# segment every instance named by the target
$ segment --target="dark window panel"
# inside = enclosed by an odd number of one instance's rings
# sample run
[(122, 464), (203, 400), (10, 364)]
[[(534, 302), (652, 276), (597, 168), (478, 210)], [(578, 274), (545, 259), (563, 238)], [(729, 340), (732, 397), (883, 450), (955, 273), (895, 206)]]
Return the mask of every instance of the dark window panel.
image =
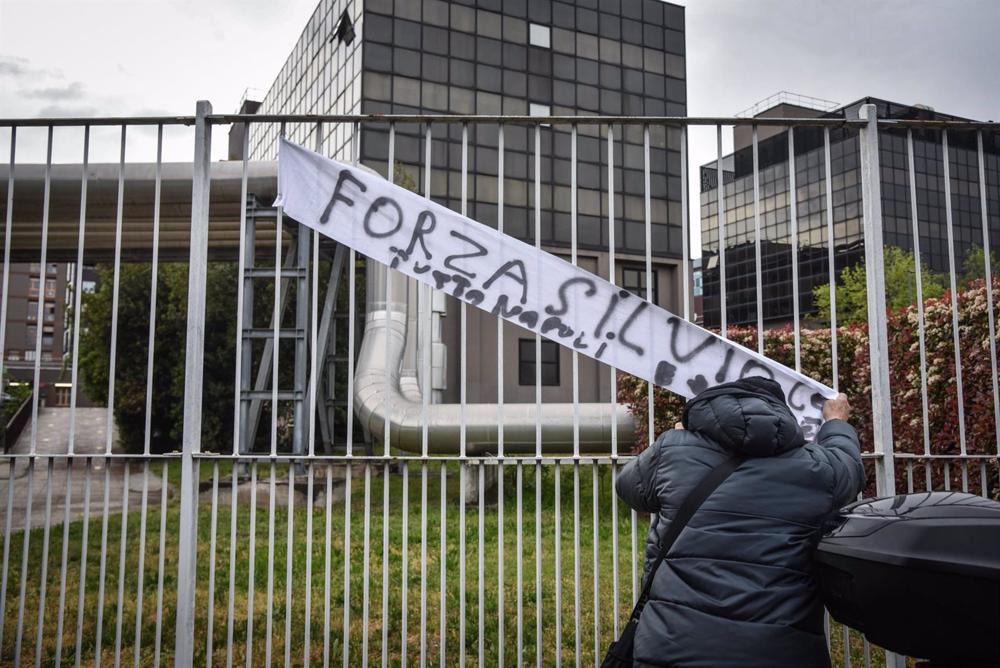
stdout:
[(394, 73), (398, 75), (419, 78), (421, 74), (421, 55), (419, 51), (413, 51), (397, 47), (394, 51)]
[(576, 30), (597, 35), (598, 29), (598, 14), (594, 11), (578, 7), (576, 11)]
[(549, 49), (534, 47), (528, 47), (528, 69), (530, 73), (541, 75), (548, 77), (552, 76), (552, 63), (553, 55)]
[(421, 25), (415, 22), (398, 19), (394, 19), (394, 46), (419, 49), (421, 45)]
[(531, 101), (535, 102), (548, 103), (552, 103), (552, 80), (547, 77), (531, 75), (528, 78), (528, 96)]
[(647, 47), (658, 49), (662, 49), (664, 45), (664, 31), (658, 26), (650, 25), (646, 24), (644, 28), (643, 44)]
[(638, 45), (643, 43), (643, 24), (635, 20), (622, 19), (622, 41), (625, 43)]
[(451, 8), (450, 22), (452, 30), (457, 30), (474, 34), (475, 30), (476, 13), (474, 9), (455, 4), (453, 4)]
[(664, 25), (675, 30), (683, 31), (685, 27), (685, 11), (683, 7), (678, 6), (671, 4), (663, 4), (664, 18)]
[(528, 19), (533, 22), (544, 24), (550, 24), (552, 20), (552, 5), (551, 0), (531, 0), (528, 4)]
[(510, 96), (526, 97), (527, 93), (527, 76), (521, 72), (506, 70), (503, 73), (503, 94)]
[(381, 42), (387, 44), (393, 44), (393, 19), (375, 14), (367, 14), (364, 23), (364, 37), (366, 42), (369, 40)]
[(371, 42), (365, 42), (364, 45), (363, 55), (365, 68), (381, 72), (392, 73), (392, 48)]
[(523, 71), (527, 66), (527, 50), (525, 46), (518, 44), (503, 43), (503, 63), (505, 68)]
[(450, 78), (452, 85), (455, 85), (467, 88), (471, 88), (475, 86), (475, 68), (474, 63), (451, 59), (450, 64), (451, 75)]
[(590, 111), (597, 111), (599, 107), (599, 93), (596, 87), (584, 85), (577, 85), (577, 105), (583, 109)]
[(575, 106), (576, 87), (573, 83), (556, 79), (553, 82), (553, 99), (569, 106)]
[(664, 17), (664, 3), (660, 0), (642, 0), (642, 5), (643, 19), (645, 23), (650, 23), (656, 25), (663, 25)]
[(669, 52), (684, 56), (685, 52), (685, 36), (684, 32), (665, 28), (662, 48)]
[(447, 26), (449, 19), (449, 7), (448, 3), (441, 0), (423, 0), (423, 22), (439, 26)]
[(621, 94), (615, 91), (607, 90), (601, 90), (600, 111), (604, 114), (621, 115)]
[[(540, 340), (541, 364), (540, 372), (542, 385), (549, 386), (559, 386), (560, 366), (560, 346), (552, 341)], [(519, 385), (535, 386), (537, 380), (536, 359), (536, 338), (520, 338), (518, 342), (519, 358), (518, 365)]]
[(619, 16), (601, 13), (599, 19), (599, 33), (601, 37), (618, 40), (621, 38), (621, 20)]
[[(621, 0), (599, 0), (599, 8), (601, 12), (617, 15), (621, 15)], [(626, 0), (626, 4), (636, 1), (634, 0)]]
[(475, 36), (460, 32), (450, 31), (450, 56), (453, 58), (464, 58), (473, 59), (475, 56)]
[(524, 44), (528, 42), (528, 23), (522, 19), (509, 16), (503, 16), (503, 40), (517, 44)]
[(576, 78), (576, 66), (574, 58), (560, 54), (552, 54), (552, 70), (555, 77), (571, 81)]
[(395, 8), (393, 14), (398, 18), (411, 19), (415, 21), (420, 21), (421, 17), (421, 4), (419, 1), (415, 2), (412, 0), (395, 0)]
[(605, 88), (620, 90), (622, 86), (622, 79), (621, 70), (618, 66), (605, 64), (600, 64), (600, 85)]
[(561, 2), (554, 2), (552, 5), (552, 24), (557, 27), (564, 28), (570, 30), (574, 30), (576, 25), (575, 14), (575, 6)]
[(596, 85), (599, 83), (599, 64), (594, 60), (580, 58), (576, 58), (576, 81), (581, 84)]
[(503, 82), (502, 71), (500, 68), (486, 65), (477, 65), (476, 69), (477, 81), (476, 85), (477, 89), (498, 93), (502, 91)]
[(665, 97), (672, 102), (686, 103), (686, 86), (685, 81), (671, 78), (665, 78)]
[(528, 4), (527, 0), (503, 0), (503, 12), (508, 15), (519, 17), (526, 17)]
[(477, 34), (488, 38), (501, 39), (502, 35), (502, 16), (497, 13), (481, 10), (477, 14)]
[(423, 47), (425, 51), (442, 55), (448, 55), (449, 37), (449, 32), (445, 29), (425, 25), (423, 28)]
[(430, 81), (442, 83), (447, 83), (448, 79), (448, 58), (429, 54), (424, 54), (422, 65), (423, 78)]
[(629, 68), (625, 68), (623, 72), (623, 89), (628, 92), (640, 94), (643, 92), (644, 80), (644, 75), (641, 71)]
[(500, 41), (482, 37), (477, 38), (477, 56), (480, 62), (490, 65), (502, 66), (502, 50)]
[(597, 60), (599, 57), (599, 42), (597, 37), (578, 32), (576, 34), (576, 51), (577, 55)]
[(366, 0), (365, 4), (366, 16), (366, 22), (367, 20), (367, 12), (376, 11), (386, 15), (393, 15), (393, 0)]

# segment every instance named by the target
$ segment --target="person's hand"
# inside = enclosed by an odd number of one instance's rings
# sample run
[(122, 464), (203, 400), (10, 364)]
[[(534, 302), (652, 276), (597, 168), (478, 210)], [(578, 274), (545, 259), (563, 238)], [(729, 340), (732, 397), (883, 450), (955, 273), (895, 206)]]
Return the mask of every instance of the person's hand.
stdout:
[(674, 426), (675, 431), (676, 430), (683, 430), (684, 426), (682, 422), (676, 422)]
[(822, 411), (824, 420), (828, 421), (833, 419), (848, 420), (851, 411), (848, 399), (845, 394), (841, 393), (834, 398), (826, 401)]

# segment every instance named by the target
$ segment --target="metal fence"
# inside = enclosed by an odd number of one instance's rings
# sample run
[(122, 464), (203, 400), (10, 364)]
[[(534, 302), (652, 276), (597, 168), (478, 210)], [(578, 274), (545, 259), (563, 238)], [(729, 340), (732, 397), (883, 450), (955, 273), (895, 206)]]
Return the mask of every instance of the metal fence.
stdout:
[[(679, 311), (692, 318), (689, 272), (687, 134), (692, 128), (717, 128), (721, 156), (723, 126), (754, 126), (753, 153), (757, 159), (757, 126), (840, 128), (860, 134), (868, 303), (871, 404), (874, 449), (863, 454), (881, 495), (951, 483), (959, 470), (962, 490), (995, 495), (999, 442), (969, 444), (963, 436), (957, 453), (915, 452), (894, 452), (878, 151), (880, 131), (939, 131), (946, 150), (949, 133), (973, 133), (978, 139), (983, 248), (989, 248), (990, 218), (982, 144), (993, 124), (878, 120), (869, 106), (861, 119), (810, 119), (407, 116), (218, 116), (202, 101), (194, 117), (1, 120), (9, 135), (0, 341), (6, 339), (11, 262), (104, 263), (111, 286), (106, 407), (132, 402), (144, 419), (139, 447), (129, 451), (116, 440), (114, 410), (79, 408), (83, 271), (75, 271), (68, 312), (70, 404), (61, 414), (32, 397), (30, 426), (0, 461), (6, 468), (0, 601), (0, 654), (5, 662), (45, 664), (320, 664), (596, 664), (631, 610), (639, 585), (647, 520), (617, 502), (613, 481), (630, 452), (613, 431), (604, 454), (581, 450), (580, 359), (572, 355), (572, 402), (566, 451), (554, 452), (542, 442), (542, 364), (535, 363), (533, 440), (505, 442), (505, 422), (524, 418), (504, 396), (504, 323), (496, 320), (496, 350), (477, 350), (469, 339), (466, 306), (460, 305), (459, 399), (454, 413), (459, 447), (452, 454), (434, 454), (437, 424), (430, 424), (432, 299), (428, 291), (418, 296), (421, 335), (412, 400), (424, 416), (414, 452), (398, 448), (388, 412), (381, 442), (356, 420), (358, 353), (364, 338), (408, 315), (392, 310), (394, 281), (350, 250), (330, 248), (275, 212), (256, 221), (247, 197), (274, 175), (245, 157), (231, 164), (212, 163), (213, 130), (246, 124), (277, 124), (283, 133), (302, 127), (317, 151), (334, 135), (350, 140), (328, 152), (358, 160), (359, 135), (371, 127), (388, 132), (387, 176), (394, 177), (396, 129), (417, 126), (425, 140), (422, 192), (432, 196), (432, 142), (437, 133), (455, 138), (461, 158), (459, 207), (466, 212), (471, 128), (497, 134), (498, 228), (504, 225), (504, 131), (526, 127), (533, 161), (533, 241), (540, 246), (542, 134), (561, 130), (570, 136), (571, 261), (577, 262), (577, 143), (581, 135), (606, 140), (605, 164), (636, 169), (644, 178), (646, 296), (652, 296), (650, 136), (669, 130), (679, 133), (683, 249)], [(179, 352), (181, 341), (158, 337), (160, 262), (180, 262), (186, 277), (183, 322), (182, 414), (176, 450), (161, 453), (151, 416), (158, 408), (156, 356)], [(206, 319), (210, 263), (236, 264), (233, 294), (235, 344), (225, 410), (204, 401), (213, 324)], [(138, 358), (135, 341), (122, 339), (122, 282), (128, 264), (150, 267)], [(831, 624), (829, 641), (837, 663), (896, 664), (902, 659), (871, 648), (858, 633)], [(496, 404), (486, 407), (467, 398), (468, 356), (496, 357)], [(329, 370), (321, 356), (321, 294), (342, 331)], [(616, 178), (607, 168), (608, 277), (615, 282)], [(999, 416), (991, 268), (985, 263), (994, 416)], [(484, 409), (496, 416), (495, 443), (469, 439), (468, 416)], [(249, 442), (244, 422), (270, 400), (260, 452)], [(959, 420), (964, 430), (958, 305), (952, 304)], [(82, 151), (70, 167), (53, 160), (57, 135)], [(93, 165), (94, 137), (110, 142), (118, 165)], [(181, 166), (163, 161), (166, 135), (194, 158)], [(918, 336), (925, 424), (928, 398), (923, 318)], [(616, 370), (600, 367), (611, 389), (601, 400), (618, 416)], [(299, 406), (289, 447), (279, 405), (283, 400)], [(270, 324), (254, 325), (254, 295), (271, 299)], [(35, 327), (33, 387), (41, 385), (42, 329)], [(321, 434), (319, 398), (343, 399)], [(45, 154), (44, 164), (28, 164), (17, 152), (26, 140)], [(386, 333), (384, 383), (398, 385)], [(153, 160), (136, 160), (127, 150), (134, 135)], [(761, 282), (760, 215), (756, 215), (756, 284)], [(956, 278), (950, 202), (948, 219), (952, 293)], [(798, 249), (794, 196), (790, 201), (792, 258)], [(248, 382), (255, 364), (271, 368), (259, 386)], [(725, 253), (720, 256), (723, 330), (725, 334)], [(620, 149), (625, 134), (638, 138), (639, 153)], [(293, 347), (281, 346), (286, 329), (296, 330)], [(831, 330), (836, 370), (836, 299)], [(296, 314), (290, 327), (284, 312), (293, 300)], [(656, 413), (649, 393), (649, 430)], [(829, 141), (825, 157), (829, 201)]]

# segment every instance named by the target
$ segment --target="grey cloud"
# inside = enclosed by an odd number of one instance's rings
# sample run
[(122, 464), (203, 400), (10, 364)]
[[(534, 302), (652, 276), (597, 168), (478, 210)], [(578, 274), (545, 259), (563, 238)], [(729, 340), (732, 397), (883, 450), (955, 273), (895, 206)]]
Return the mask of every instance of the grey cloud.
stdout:
[(21, 91), (21, 95), (27, 98), (52, 101), (54, 102), (79, 99), (84, 96), (84, 91), (83, 84), (77, 80), (64, 86), (55, 86), (25, 90)]
[(62, 78), (62, 73), (56, 70), (49, 70), (32, 66), (29, 60), (25, 58), (0, 54), (0, 76), (22, 77), (35, 76), (41, 76), (57, 78)]
[(99, 109), (91, 105), (70, 105), (52, 104), (43, 107), (38, 110), (36, 114), (37, 117), (86, 117), (98, 115)]

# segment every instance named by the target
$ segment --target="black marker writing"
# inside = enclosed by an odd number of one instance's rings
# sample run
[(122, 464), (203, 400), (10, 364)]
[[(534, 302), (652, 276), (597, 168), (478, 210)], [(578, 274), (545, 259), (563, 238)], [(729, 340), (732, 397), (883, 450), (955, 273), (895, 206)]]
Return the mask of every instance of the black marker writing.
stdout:
[(343, 169), (338, 176), (334, 191), (331, 197), (319, 219), (320, 223), (327, 223), (332, 209), (338, 200), (344, 203), (350, 208), (355, 204), (354, 200), (340, 193), (346, 181), (350, 181), (358, 187), (361, 192), (365, 192), (368, 188), (360, 181), (347, 169)]
[(575, 277), (565, 281), (558, 289), (558, 294), (560, 305), (557, 309), (550, 305), (545, 307), (545, 312), (550, 315), (563, 315), (567, 313), (569, 307), (566, 296), (566, 292), (571, 285), (578, 284), (586, 285), (585, 296), (590, 297), (596, 293), (596, 285), (594, 281), (585, 277)]
[(445, 267), (461, 273), (471, 279), (476, 277), (476, 273), (462, 268), (454, 264), (455, 260), (470, 258), (482, 257), (487, 255), (487, 249), (476, 241), (456, 231), (450, 231), (451, 236), (471, 244), (477, 249), (469, 253), (457, 253), (447, 256), (443, 263)]
[(497, 280), (502, 277), (510, 278), (521, 285), (521, 292), (520, 303), (524, 305), (527, 301), (527, 279), (525, 266), (521, 260), (513, 260), (507, 262), (494, 272), (492, 276), (484, 282), (483, 288), (488, 289)]

